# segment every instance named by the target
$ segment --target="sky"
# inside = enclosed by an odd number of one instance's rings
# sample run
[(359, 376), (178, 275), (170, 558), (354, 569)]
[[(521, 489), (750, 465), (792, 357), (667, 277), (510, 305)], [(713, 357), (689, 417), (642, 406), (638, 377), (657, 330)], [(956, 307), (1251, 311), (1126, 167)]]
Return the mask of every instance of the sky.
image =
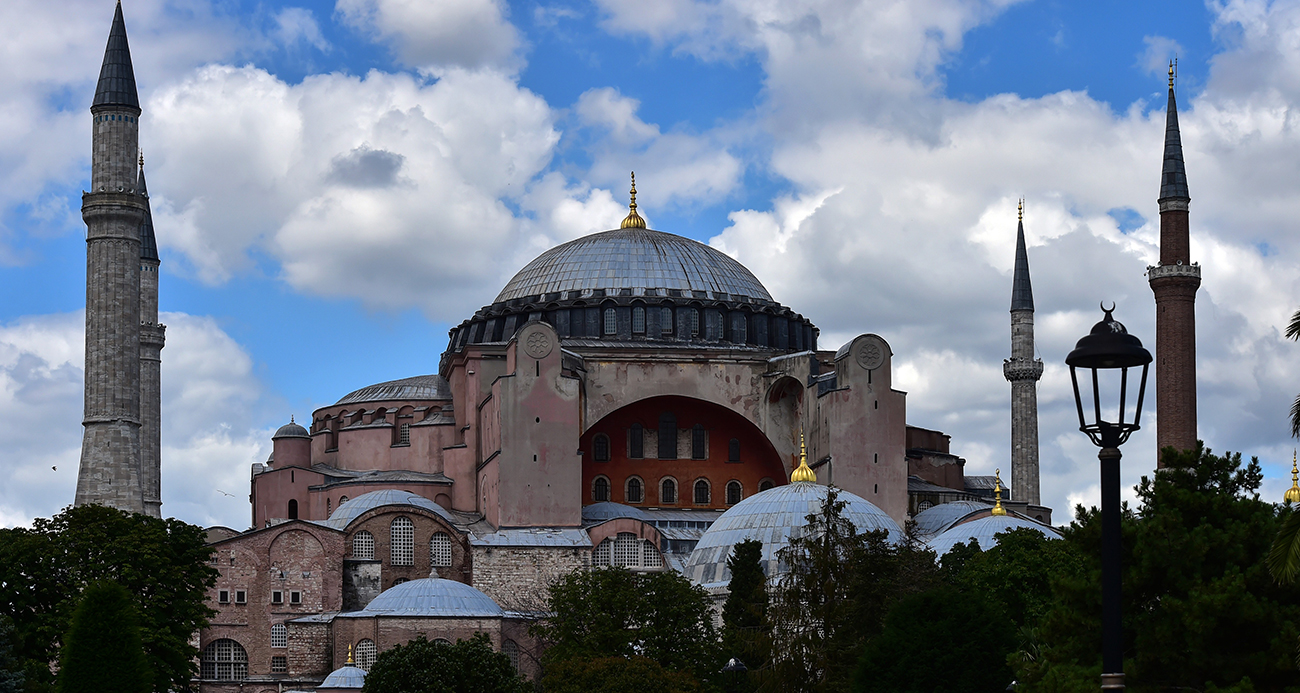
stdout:
[[(547, 247), (616, 225), (625, 213), (629, 170), (637, 173), (639, 210), (653, 227), (709, 243), (748, 266), (778, 300), (813, 320), (829, 350), (866, 331), (884, 336), (894, 351), (895, 387), (907, 391), (908, 423), (949, 433), (969, 475), (1009, 471), (1009, 388), (1000, 368), (1010, 349), (1009, 306), (1018, 198), (1022, 197), (1037, 311), (1042, 498), (1066, 522), (1077, 504), (1099, 502), (1096, 450), (1078, 430), (1064, 357), (1111, 300), (1130, 331), (1154, 348), (1154, 302), (1143, 271), (1158, 258), (1158, 192), (1169, 59), (1179, 60), (1178, 98), (1191, 201), (1191, 249), (1204, 274), (1197, 301), (1200, 435), (1212, 449), (1260, 457), (1266, 499), (1279, 499), (1290, 483), (1288, 409), (1300, 386), (1300, 348), (1281, 333), (1299, 302), (1300, 2), (1061, 2), (1054, 0), (571, 0), (503, 2), (496, 0), (125, 0), (124, 9), (142, 104), (141, 136), (162, 263), (160, 302), (169, 337), (163, 355), (163, 513), (202, 525), (247, 526), (249, 465), (267, 458), (273, 429), (370, 383), (434, 372), (449, 329), (491, 301), (512, 274)], [(0, 24), (22, 28), (0, 45), (0, 184), (0, 366), (0, 526), (58, 513), (73, 498), (81, 437), (85, 254), (78, 196), (89, 180), (90, 104), (113, 12), (112, 0), (10, 0), (0, 5)], [(1143, 428), (1125, 447), (1123, 481), (1130, 486), (1155, 466), (1154, 405), (1149, 398)]]

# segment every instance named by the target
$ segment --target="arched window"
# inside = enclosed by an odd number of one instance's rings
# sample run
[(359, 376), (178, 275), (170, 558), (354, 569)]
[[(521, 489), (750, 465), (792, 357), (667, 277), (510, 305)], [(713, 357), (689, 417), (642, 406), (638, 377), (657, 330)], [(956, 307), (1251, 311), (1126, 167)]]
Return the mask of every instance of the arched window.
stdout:
[(918, 503), (917, 508), (918, 513), (927, 510), (932, 507), (932, 503), (927, 500), (923, 500)]
[(373, 534), (365, 530), (361, 530), (353, 535), (352, 553), (353, 558), (369, 560), (373, 560), (375, 555), (375, 542)]
[(277, 623), (272, 625), (270, 632), (270, 646), (273, 648), (287, 648), (287, 628), (285, 624), (281, 623)]
[(734, 505), (740, 502), (743, 496), (743, 488), (741, 482), (734, 480), (728, 482), (726, 489), (726, 505)]
[(632, 332), (635, 334), (644, 334), (646, 330), (645, 317), (645, 308), (641, 306), (634, 306), (632, 310)]
[(728, 462), (737, 463), (741, 461), (740, 456), (740, 442), (736, 437), (729, 440), (728, 449)]
[(397, 578), (393, 581), (392, 586), (393, 587), (403, 584), (409, 581), (409, 579), (404, 577), (400, 577), (402, 578)]
[(668, 306), (662, 306), (660, 312), (660, 330), (662, 334), (668, 335), (673, 334), (673, 309)]
[(616, 335), (617, 329), (616, 310), (612, 307), (608, 307), (604, 309), (603, 320), (603, 333), (606, 335)]
[(222, 681), (241, 681), (246, 679), (248, 675), (248, 658), (246, 650), (236, 641), (229, 639), (219, 639), (211, 643), (203, 650), (201, 658), (201, 678)]
[(705, 479), (698, 479), (694, 485), (694, 500), (695, 504), (704, 505), (710, 503), (710, 489), (709, 482)]
[(635, 534), (627, 532), (619, 532), (614, 542), (613, 549), (613, 565), (617, 567), (640, 567), (640, 543)]
[(396, 445), (410, 445), (410, 430), (411, 424), (407, 422), (404, 422), (398, 425)]
[(696, 424), (692, 430), (692, 458), (699, 460), (705, 459), (707, 457), (705, 428), (700, 424)]
[(327, 518), (332, 512), (332, 499), (327, 497), (327, 514), (326, 512)]
[(669, 505), (677, 503), (677, 484), (674, 478), (666, 478), (661, 481), (660, 499), (661, 504)]
[(642, 567), (649, 568), (663, 567), (663, 559), (657, 547), (651, 541), (643, 541), (642, 552)]
[(698, 309), (692, 308), (688, 309), (690, 333), (691, 338), (699, 336), (700, 328), (700, 317)]
[(340, 502), (339, 500), (340, 506), (341, 506), (348, 501), (348, 496), (345, 495), (340, 497)]
[(644, 455), (644, 431), (643, 426), (639, 423), (633, 423), (630, 430), (629, 451), (629, 457), (633, 459), (641, 459)]
[(625, 496), (627, 503), (641, 503), (644, 498), (644, 488), (642, 480), (636, 477), (630, 477), (626, 483)]
[(611, 539), (606, 538), (593, 549), (592, 562), (593, 566), (609, 566), (611, 563), (611, 548), (613, 543)]
[(598, 476), (593, 483), (592, 497), (594, 502), (604, 502), (610, 500), (610, 485), (608, 479), (602, 476)]
[(398, 517), (393, 520), (390, 526), (390, 564), (397, 566), (409, 566), (414, 564), (414, 530), (412, 521), (404, 517)]
[(287, 514), (288, 519), (293, 520), (298, 519), (298, 502), (295, 498), (288, 501)]
[(362, 639), (356, 645), (354, 651), (356, 666), (367, 671), (374, 665), (377, 655), (377, 648), (375, 642), (369, 639)]
[(658, 459), (677, 459), (677, 427), (675, 415), (670, 412), (662, 412), (659, 417), (658, 442)]
[(775, 487), (775, 483), (770, 479), (765, 478), (760, 482), (759, 487), (759, 491), (761, 492), (769, 490)]
[(450, 567), (452, 564), (452, 544), (450, 536), (446, 533), (441, 531), (433, 534), (430, 544), (431, 567)]
[(519, 651), (517, 643), (512, 640), (507, 639), (502, 642), (501, 652), (507, 656), (510, 661), (512, 667), (518, 672), (519, 664)]
[(603, 433), (597, 433), (593, 439), (593, 453), (594, 461), (599, 462), (608, 462), (610, 459), (610, 442), (608, 436)]

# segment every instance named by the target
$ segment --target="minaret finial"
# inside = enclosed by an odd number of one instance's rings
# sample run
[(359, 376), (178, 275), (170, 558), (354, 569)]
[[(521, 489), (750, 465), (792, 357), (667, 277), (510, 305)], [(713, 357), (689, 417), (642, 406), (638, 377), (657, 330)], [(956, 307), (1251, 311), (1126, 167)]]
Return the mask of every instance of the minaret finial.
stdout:
[(346, 664), (349, 666), (354, 666), (353, 651), (353, 647), (350, 643), (348, 646), (348, 656)]
[(992, 516), (1003, 516), (1007, 515), (1007, 511), (1002, 507), (1001, 496), (1000, 468), (995, 471), (995, 505), (991, 512)]
[(1284, 501), (1292, 503), (1300, 503), (1300, 471), (1297, 467), (1296, 451), (1293, 448), (1293, 463), (1292, 476), (1293, 482), (1292, 487), (1285, 492), (1284, 497)]
[(1018, 221), (1023, 221), (1024, 203), (1024, 198), (1020, 198), (1018, 202)]
[(291, 424), (295, 423), (295, 419), (293, 414), (291, 414)]
[(630, 194), (629, 213), (622, 222), (620, 228), (647, 228), (645, 220), (638, 214), (637, 210), (635, 180), (635, 172), (631, 173), (631, 185)]
[(1169, 63), (1168, 74), (1168, 85), (1171, 90), (1174, 86), (1175, 72), (1175, 61), (1171, 60)]
[(137, 151), (139, 151), (139, 167), (143, 170), (145, 162), (142, 149)]
[(790, 479), (792, 483), (807, 482), (812, 483), (816, 483), (816, 474), (807, 464), (806, 442), (801, 431), (800, 440), (800, 461), (799, 465), (791, 474)]

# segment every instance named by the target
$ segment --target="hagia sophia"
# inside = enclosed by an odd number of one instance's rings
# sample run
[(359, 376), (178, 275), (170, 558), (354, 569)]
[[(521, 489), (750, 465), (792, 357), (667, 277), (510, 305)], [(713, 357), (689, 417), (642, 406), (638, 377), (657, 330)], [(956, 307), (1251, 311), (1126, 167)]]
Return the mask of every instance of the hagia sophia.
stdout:
[[(763, 566), (772, 580), (783, 572), (778, 555), (834, 485), (858, 531), (882, 530), (896, 541), (908, 530), (941, 554), (960, 541), (993, 547), (997, 532), (1025, 526), (1057, 539), (1050, 509), (1039, 505), (1036, 386), (1044, 370), (1032, 343), (1034, 306), (1022, 214), (1011, 286), (1011, 356), (1003, 365), (1011, 387), (1009, 479), (967, 475), (946, 434), (907, 421), (907, 394), (893, 387), (893, 352), (886, 338), (868, 331), (841, 345), (823, 345), (811, 320), (773, 298), (756, 276), (732, 257), (694, 240), (649, 228), (637, 210), (634, 178), (627, 215), (612, 228), (549, 249), (520, 269), (492, 300), (452, 329), (435, 372), (363, 387), (275, 431), (271, 458), (252, 466), (250, 529), (208, 528), (219, 578), (209, 597), (217, 614), (200, 634), (200, 688), (205, 693), (355, 690), (379, 652), (418, 636), (453, 641), (482, 632), (526, 674), (535, 675), (541, 651), (528, 632), (552, 581), (579, 568), (614, 565), (637, 571), (677, 571), (721, 600), (727, 592), (730, 547), (749, 538), (763, 541)], [(76, 500), (158, 515), (158, 368), (164, 328), (157, 324), (157, 250), (137, 144), (140, 107), (119, 3), (95, 96), (92, 182), (82, 210), (89, 230), (85, 438)], [(1172, 255), (1165, 266), (1165, 213), (1179, 214), (1186, 239), (1186, 188), (1171, 86), (1165, 176), (1162, 189), (1162, 265), (1151, 270), (1151, 283), (1177, 284), (1178, 301), (1194, 300), (1200, 267)], [(1157, 347), (1172, 348), (1177, 340), (1161, 333)], [(1189, 419), (1195, 443), (1194, 385)]]

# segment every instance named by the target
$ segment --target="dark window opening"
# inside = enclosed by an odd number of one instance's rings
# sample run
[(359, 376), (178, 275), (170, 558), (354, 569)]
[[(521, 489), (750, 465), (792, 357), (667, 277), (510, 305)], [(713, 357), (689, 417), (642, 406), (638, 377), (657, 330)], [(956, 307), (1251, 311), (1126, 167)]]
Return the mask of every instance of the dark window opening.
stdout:
[(272, 604), (283, 604), (283, 592), (278, 590), (272, 592), (272, 596), (271, 601)]
[(290, 604), (301, 604), (301, 591), (290, 591)]
[(631, 428), (630, 434), (629, 457), (635, 459), (640, 459), (644, 457), (643, 451), (644, 447), (644, 429), (640, 423), (634, 423)]
[(242, 590), (237, 590), (235, 593), (235, 604), (245, 604), (247, 601), (247, 595), (246, 591)]
[(700, 424), (696, 424), (692, 430), (692, 458), (699, 460), (707, 458), (706, 447), (706, 435), (704, 427)]
[(630, 478), (627, 483), (626, 498), (628, 503), (641, 503), (643, 500), (643, 485), (641, 480), (637, 478)]
[(677, 501), (677, 492), (675, 479), (664, 479), (661, 484), (661, 496), (660, 501), (664, 504), (675, 504)]
[(775, 485), (773, 481), (769, 479), (764, 479), (759, 486), (759, 491), (761, 492), (766, 491), (772, 489)]
[(733, 480), (728, 483), (726, 489), (726, 503), (733, 506), (742, 500), (743, 492), (742, 484), (738, 481)]
[(677, 459), (677, 428), (675, 415), (670, 412), (663, 412), (659, 418), (658, 441), (658, 459)]
[(644, 334), (646, 330), (646, 318), (644, 306), (635, 306), (632, 312), (632, 332), (635, 334)]
[(662, 334), (668, 335), (674, 333), (673, 324), (673, 308), (665, 306), (661, 308), (660, 326), (660, 330)]
[(288, 519), (293, 520), (298, 518), (298, 503), (296, 499), (292, 499), (288, 501)]
[(728, 462), (737, 463), (741, 461), (740, 456), (740, 442), (736, 437), (729, 440), (728, 449)]
[(595, 462), (608, 462), (610, 459), (610, 442), (607, 435), (602, 433), (596, 435), (593, 440), (593, 454)]
[(277, 655), (279, 656), (273, 656), (271, 662), (271, 673), (287, 673), (287, 656)]
[(220, 590), (218, 593), (218, 603), (225, 604), (230, 602), (230, 592), (227, 590)]
[(694, 503), (702, 505), (710, 503), (710, 490), (708, 482), (702, 479), (696, 482), (694, 486)]
[(609, 500), (610, 490), (609, 481), (603, 477), (598, 477), (593, 484), (593, 500), (596, 502), (604, 502)]

